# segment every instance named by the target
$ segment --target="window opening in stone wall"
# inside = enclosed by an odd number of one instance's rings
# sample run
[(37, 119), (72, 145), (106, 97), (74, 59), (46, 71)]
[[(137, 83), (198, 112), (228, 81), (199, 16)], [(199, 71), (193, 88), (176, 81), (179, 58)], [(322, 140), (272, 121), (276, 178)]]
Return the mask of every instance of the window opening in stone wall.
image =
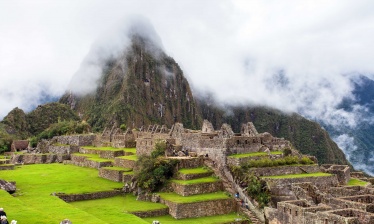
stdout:
[(237, 144), (240, 144), (240, 140), (237, 140)]

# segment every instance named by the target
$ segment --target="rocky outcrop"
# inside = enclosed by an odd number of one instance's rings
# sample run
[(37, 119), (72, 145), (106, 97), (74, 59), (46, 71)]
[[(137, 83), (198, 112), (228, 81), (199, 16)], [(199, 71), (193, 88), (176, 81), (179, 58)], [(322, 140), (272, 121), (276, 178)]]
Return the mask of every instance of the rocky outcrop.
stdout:
[(0, 178), (0, 189), (4, 190), (11, 194), (15, 193), (16, 191), (16, 183), (14, 182), (8, 182), (4, 180), (1, 180)]

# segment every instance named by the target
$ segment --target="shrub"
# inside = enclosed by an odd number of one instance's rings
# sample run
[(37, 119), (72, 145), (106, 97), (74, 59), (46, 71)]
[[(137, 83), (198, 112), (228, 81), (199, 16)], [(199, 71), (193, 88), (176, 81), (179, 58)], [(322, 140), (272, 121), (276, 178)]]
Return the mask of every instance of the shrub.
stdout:
[(306, 164), (304, 165), (310, 164), (314, 164), (314, 163), (309, 157), (305, 156), (303, 156), (300, 160), (299, 162), (302, 164)]
[(155, 148), (153, 152), (152, 150), (151, 157), (156, 158), (160, 156), (163, 156), (165, 153), (166, 148), (166, 144), (165, 140), (160, 140), (155, 143)]
[(270, 199), (270, 194), (266, 185), (266, 182), (262, 180), (258, 177), (252, 174), (250, 174), (247, 178), (248, 187), (247, 190), (248, 195), (253, 198), (259, 203), (259, 207), (263, 208), (264, 207), (269, 203)]

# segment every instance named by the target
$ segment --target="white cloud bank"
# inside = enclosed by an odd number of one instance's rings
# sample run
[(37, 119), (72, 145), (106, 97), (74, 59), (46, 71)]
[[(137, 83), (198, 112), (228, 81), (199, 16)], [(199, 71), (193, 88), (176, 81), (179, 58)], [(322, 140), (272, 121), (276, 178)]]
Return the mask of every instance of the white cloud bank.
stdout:
[[(190, 0), (178, 1), (168, 0), (148, 1), (144, 0), (112, 1), (97, 0), (63, 1), (23, 0), (19, 1), (0, 1), (0, 118), (4, 117), (11, 109), (17, 106), (27, 111), (38, 104), (40, 93), (44, 91), (53, 96), (59, 96), (65, 91), (73, 75), (77, 72), (91, 45), (100, 37), (111, 37), (110, 41), (122, 39), (113, 36), (117, 34), (112, 27), (121, 27), (118, 23), (131, 14), (138, 14), (149, 19), (160, 37), (166, 52), (180, 64), (195, 91), (211, 91), (222, 102), (272, 106), (285, 111), (295, 111), (314, 119), (320, 119), (333, 125), (342, 124), (351, 127), (357, 126), (359, 118), (353, 113), (335, 109), (344, 97), (351, 97), (352, 85), (350, 80), (358, 74), (364, 74), (374, 80), (374, 46), (372, 42), (374, 38), (374, 2), (369, 0), (352, 1), (338, 0), (327, 1), (317, 0), (296, 1)], [(356, 108), (357, 112), (366, 108)], [(109, 52), (118, 50), (108, 48)]]

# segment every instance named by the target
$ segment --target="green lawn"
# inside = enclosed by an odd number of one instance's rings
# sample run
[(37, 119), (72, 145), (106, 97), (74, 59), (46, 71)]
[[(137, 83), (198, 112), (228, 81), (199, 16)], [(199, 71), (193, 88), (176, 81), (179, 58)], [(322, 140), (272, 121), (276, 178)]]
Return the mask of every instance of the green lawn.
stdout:
[(178, 203), (191, 203), (209, 200), (213, 200), (224, 199), (230, 198), (230, 197), (227, 193), (223, 192), (217, 192), (213, 193), (205, 194), (194, 195), (186, 197), (179, 195), (175, 193), (167, 193), (161, 192), (163, 193), (158, 193), (163, 199)]
[(130, 152), (134, 154), (136, 154), (136, 148), (124, 148), (122, 149), (126, 152)]
[[(227, 157), (236, 158), (253, 157), (256, 156), (266, 156), (269, 154), (265, 152), (253, 152), (253, 153), (237, 154), (231, 155)], [(271, 151), (270, 154), (274, 155), (278, 155), (283, 154), (283, 151)]]
[(330, 176), (332, 175), (328, 173), (318, 172), (317, 173), (313, 173), (297, 174), (284, 175), (272, 176), (267, 176), (263, 178), (281, 179), (292, 178), (296, 178), (313, 177), (319, 177), (326, 176)]
[(90, 214), (95, 214), (95, 216), (99, 217), (107, 223), (115, 224), (120, 223), (147, 223), (147, 222), (129, 213), (131, 212), (149, 210), (155, 210), (165, 208), (167, 208), (167, 206), (163, 204), (141, 201), (137, 201), (135, 196), (128, 194), (125, 196), (118, 196), (109, 198), (93, 200), (81, 201), (69, 203), (73, 206)]
[(1, 190), (1, 205), (7, 213), (9, 219), (14, 219), (21, 223), (33, 224), (48, 223), (57, 223), (65, 218), (69, 218), (74, 223), (81, 223), (88, 224), (105, 223), (100, 218), (78, 209), (68, 204), (56, 197), (50, 194), (54, 192), (73, 193), (84, 193), (110, 190), (116, 188), (121, 188), (124, 184), (115, 182), (98, 177), (98, 173), (96, 169), (77, 167), (72, 165), (52, 164), (40, 164), (36, 165), (31, 165), (17, 166), (15, 170), (0, 171), (1, 178), (10, 181), (16, 181), (17, 185), (17, 197), (13, 197)]
[(189, 169), (185, 168), (178, 170), (179, 173), (184, 174), (198, 174), (212, 172), (211, 170), (206, 167), (197, 167), (199, 168), (195, 168)]
[(352, 186), (364, 186), (369, 183), (358, 179), (352, 178), (348, 181), (347, 185)]
[(233, 221), (237, 218), (242, 218), (243, 220), (247, 219), (242, 217), (236, 213), (230, 213), (232, 214), (220, 215), (205, 217), (193, 218), (181, 219), (177, 220), (170, 216), (165, 216), (153, 217), (145, 218), (143, 219), (147, 221), (147, 223), (152, 223), (153, 220), (158, 220), (162, 224), (172, 224), (176, 223), (185, 224), (211, 224), (226, 223), (230, 223), (228, 222)]
[(200, 178), (188, 180), (172, 180), (172, 182), (177, 183), (183, 185), (188, 185), (204, 183), (210, 183), (219, 181), (219, 179), (215, 177), (203, 177), (205, 178)]

